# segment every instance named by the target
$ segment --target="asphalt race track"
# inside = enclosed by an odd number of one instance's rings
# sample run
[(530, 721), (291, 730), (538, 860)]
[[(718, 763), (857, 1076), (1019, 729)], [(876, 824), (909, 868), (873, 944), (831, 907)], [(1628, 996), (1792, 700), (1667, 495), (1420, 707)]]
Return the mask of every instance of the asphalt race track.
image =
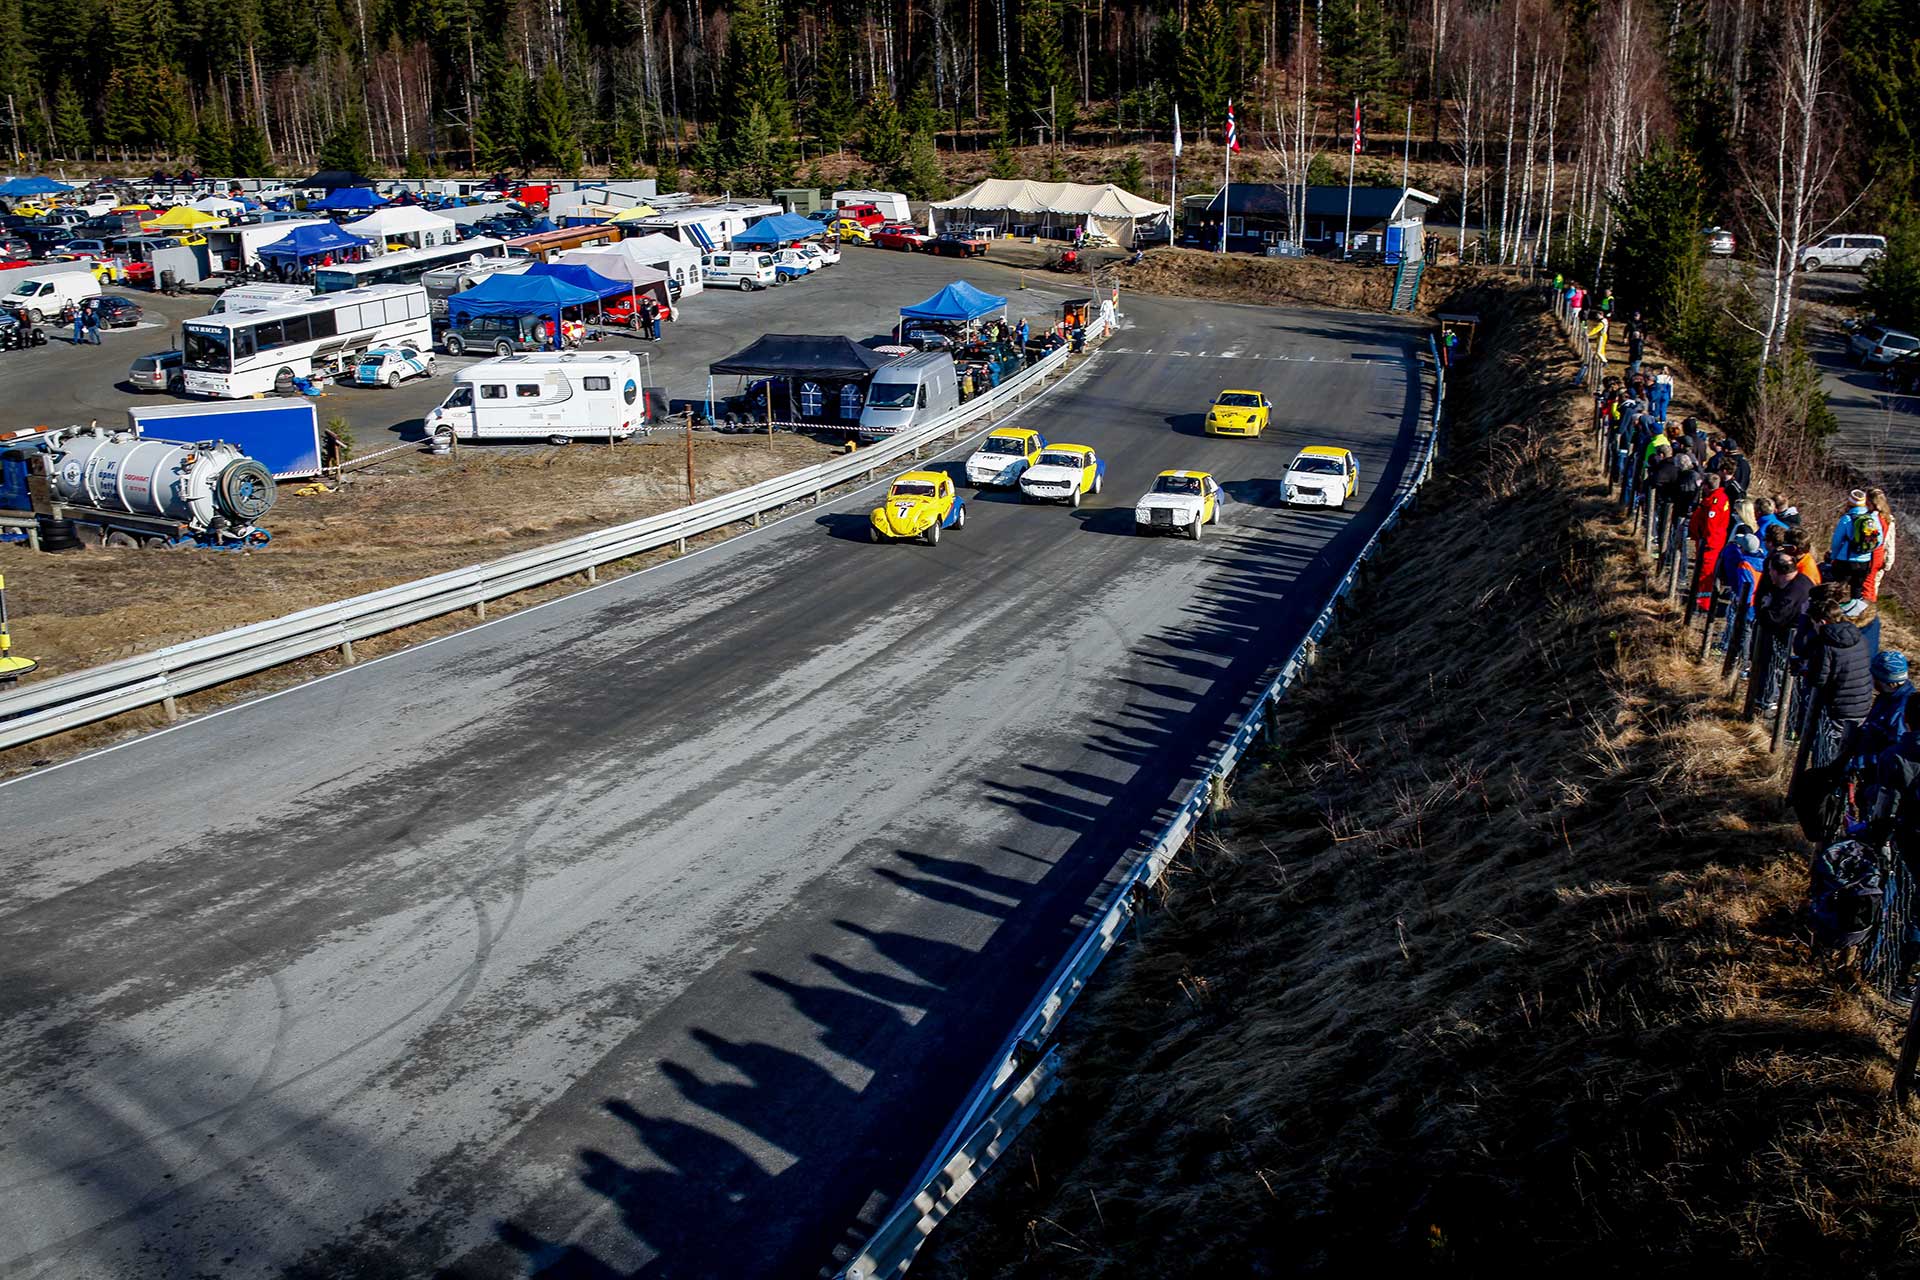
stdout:
[[(1421, 331), (1389, 317), (1132, 299), (1114, 341), (1020, 420), (1109, 457), (1105, 494), (1077, 512), (981, 494), (937, 548), (866, 544), (871, 490), (683, 560), (0, 787), (0, 1274), (55, 1278), (553, 1276), (805, 1277), (830, 1267), (899, 1191), (1064, 947), (1120, 854), (1140, 840), (1272, 658), (1293, 643), (1390, 503), (1430, 402)], [(1161, 467), (1214, 469), (1236, 501), (1201, 543), (1132, 536), (1131, 504)], [(1297, 446), (1346, 443), (1361, 459), (1363, 506), (1346, 514), (1280, 510), (1277, 480)], [(1260, 442), (1201, 437), (1203, 406), (1223, 385), (1266, 390), (1276, 424)]]

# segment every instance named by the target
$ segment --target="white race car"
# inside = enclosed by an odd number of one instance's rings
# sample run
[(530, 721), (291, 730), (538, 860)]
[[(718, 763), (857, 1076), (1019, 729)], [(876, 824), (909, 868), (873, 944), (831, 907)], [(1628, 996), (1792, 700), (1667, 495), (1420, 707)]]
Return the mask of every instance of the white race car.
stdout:
[(983, 439), (979, 447), (965, 461), (963, 470), (967, 482), (977, 487), (1017, 487), (1021, 477), (1038, 459), (1047, 442), (1038, 432), (1023, 428), (996, 428)]
[(1358, 465), (1350, 451), (1335, 446), (1307, 446), (1298, 453), (1283, 477), (1283, 499), (1287, 506), (1319, 505), (1342, 509), (1357, 492)]
[(358, 385), (396, 387), (403, 381), (417, 377), (431, 377), (434, 372), (434, 354), (411, 347), (376, 347), (364, 352), (354, 364), (354, 380)]
[(825, 266), (837, 265), (841, 260), (840, 249), (829, 242), (810, 242), (796, 247), (804, 254), (818, 259)]
[(1209, 523), (1220, 526), (1223, 518), (1224, 494), (1217, 480), (1210, 473), (1185, 470), (1167, 470), (1157, 476), (1151, 489), (1138, 500), (1135, 509), (1135, 528), (1138, 533), (1178, 533), (1197, 541), (1201, 536), (1203, 526)]

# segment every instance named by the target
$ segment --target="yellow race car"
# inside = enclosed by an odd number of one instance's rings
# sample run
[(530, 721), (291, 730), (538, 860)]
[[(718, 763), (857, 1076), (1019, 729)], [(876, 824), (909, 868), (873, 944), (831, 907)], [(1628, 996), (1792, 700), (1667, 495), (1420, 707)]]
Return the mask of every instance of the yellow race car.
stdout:
[(963, 468), (966, 481), (977, 487), (1017, 487), (1021, 476), (1036, 462), (1049, 442), (1039, 433), (1031, 429), (1001, 427), (990, 431), (964, 463)]
[(43, 218), (52, 212), (53, 206), (42, 204), (37, 201), (29, 199), (16, 204), (11, 208), (14, 216), (31, 219)]
[(1343, 447), (1313, 445), (1301, 449), (1283, 476), (1283, 500), (1287, 506), (1316, 505), (1345, 509), (1347, 502), (1357, 495), (1359, 468), (1351, 452)]
[(1231, 389), (1220, 392), (1206, 414), (1204, 430), (1206, 435), (1219, 436), (1258, 437), (1269, 424), (1271, 404), (1261, 392)]
[(871, 235), (868, 229), (857, 221), (843, 218), (830, 221), (826, 228), (828, 234), (838, 236), (844, 243), (871, 244)]
[(944, 473), (928, 471), (909, 471), (895, 479), (886, 498), (870, 515), (869, 538), (875, 543), (918, 538), (930, 546), (937, 545), (943, 528), (963, 529), (965, 522), (965, 504), (958, 495), (951, 479)]
[(1135, 530), (1141, 534), (1176, 533), (1197, 541), (1202, 537), (1202, 527), (1210, 523), (1218, 528), (1223, 522), (1224, 493), (1220, 484), (1210, 473), (1190, 470), (1167, 470), (1158, 474), (1151, 489), (1138, 500), (1135, 509)]

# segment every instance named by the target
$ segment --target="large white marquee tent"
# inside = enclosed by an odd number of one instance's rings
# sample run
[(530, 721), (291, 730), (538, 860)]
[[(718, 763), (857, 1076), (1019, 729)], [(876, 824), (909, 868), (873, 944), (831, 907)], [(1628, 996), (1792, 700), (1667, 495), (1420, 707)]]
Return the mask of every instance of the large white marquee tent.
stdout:
[(1053, 234), (1076, 225), (1107, 236), (1120, 246), (1132, 247), (1139, 225), (1168, 217), (1170, 207), (1127, 192), (1112, 184), (1049, 183), (1020, 179), (987, 179), (952, 199), (933, 204), (939, 218), (946, 223), (986, 224), (1019, 234)]

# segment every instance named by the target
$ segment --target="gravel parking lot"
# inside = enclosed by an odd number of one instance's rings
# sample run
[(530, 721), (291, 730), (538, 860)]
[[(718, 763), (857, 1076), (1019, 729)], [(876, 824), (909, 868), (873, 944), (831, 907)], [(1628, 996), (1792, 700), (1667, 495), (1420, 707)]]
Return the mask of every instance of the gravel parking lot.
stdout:
[[(1077, 291), (1063, 279), (978, 259), (962, 261), (853, 246), (845, 249), (842, 263), (807, 279), (753, 294), (713, 288), (684, 299), (684, 318), (667, 326), (659, 345), (618, 332), (591, 349), (637, 351), (650, 365), (649, 383), (678, 404), (706, 397), (708, 364), (769, 332), (842, 334), (863, 341), (890, 332), (900, 306), (920, 300), (960, 277), (1009, 297), (1012, 316), (1057, 316), (1060, 302)], [(126, 291), (144, 305), (148, 316), (138, 328), (109, 331), (99, 346), (72, 346), (65, 332), (46, 326), (52, 341), (45, 347), (0, 354), (0, 384), (10, 389), (0, 415), (0, 430), (37, 425), (122, 424), (129, 405), (173, 398), (135, 394), (124, 379), (134, 357), (178, 344), (180, 322), (206, 313), (209, 295), (169, 297)], [(362, 451), (419, 435), (422, 415), (446, 396), (447, 373), (477, 359), (440, 356), (438, 377), (409, 382), (396, 389), (333, 386), (320, 399), (321, 418), (346, 418)], [(735, 379), (714, 387), (717, 395), (736, 391)]]

